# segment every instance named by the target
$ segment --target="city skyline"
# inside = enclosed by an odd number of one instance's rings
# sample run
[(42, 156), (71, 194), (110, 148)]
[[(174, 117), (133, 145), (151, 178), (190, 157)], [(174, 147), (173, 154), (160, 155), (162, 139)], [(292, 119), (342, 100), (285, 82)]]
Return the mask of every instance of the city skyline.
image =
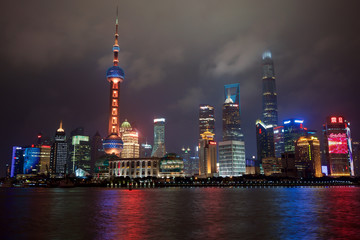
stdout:
[[(275, 64), (278, 97), (279, 123), (285, 119), (301, 117), (309, 128), (320, 131), (327, 116), (341, 114), (352, 123), (352, 135), (355, 141), (360, 137), (360, 117), (356, 110), (356, 68), (359, 62), (355, 53), (357, 36), (343, 49), (338, 49), (340, 43), (347, 40), (346, 30), (340, 24), (334, 29), (345, 32), (338, 38), (333, 29), (323, 29), (326, 35), (316, 36), (310, 41), (296, 44), (291, 37), (273, 26), (278, 31), (268, 37), (259, 37), (270, 30), (264, 28), (262, 33), (242, 34), (246, 26), (241, 26), (239, 31), (233, 26), (229, 29), (223, 29), (227, 38), (209, 41), (208, 45), (199, 43), (199, 36), (193, 35), (179, 41), (179, 46), (169, 46), (163, 51), (156, 39), (163, 43), (177, 43), (175, 32), (161, 32), (168, 29), (166, 23), (156, 27), (154, 33), (145, 29), (147, 25), (161, 20), (147, 15), (137, 22), (123, 10), (124, 6), (134, 8), (133, 4), (120, 2), (119, 19), (120, 65), (126, 71), (129, 82), (123, 83), (120, 104), (120, 122), (127, 118), (150, 143), (153, 133), (152, 119), (158, 115), (166, 117), (166, 147), (169, 152), (180, 152), (182, 145), (195, 146), (198, 139), (198, 104), (208, 104), (215, 107), (215, 135), (217, 142), (221, 137), (221, 112), (223, 85), (231, 83), (240, 83), (241, 116), (245, 138), (247, 156), (256, 155), (255, 121), (261, 114), (261, 96), (262, 90), (261, 53), (270, 49)], [(84, 126), (87, 135), (93, 136), (98, 130), (104, 139), (106, 132), (108, 91), (103, 76), (111, 60), (109, 48), (113, 29), (113, 4), (101, 6), (91, 1), (88, 6), (90, 10), (79, 16), (70, 15), (70, 19), (80, 26), (64, 21), (65, 10), (46, 9), (45, 20), (33, 18), (19, 31), (27, 36), (25, 44), (14, 49), (12, 44), (17, 42), (20, 34), (16, 33), (12, 42), (6, 37), (1, 40), (3, 60), (2, 77), (7, 80), (2, 101), (13, 96), (18, 97), (5, 106), (5, 114), (12, 117), (1, 120), (2, 126), (6, 126), (0, 154), (2, 166), (10, 161), (12, 146), (21, 146), (35, 143), (39, 131), (51, 137), (61, 119), (67, 133), (79, 126)], [(186, 23), (182, 15), (176, 15), (171, 23), (184, 27), (184, 32), (197, 30)], [(219, 15), (207, 18), (223, 27), (226, 21), (232, 22), (240, 17), (233, 12), (231, 16), (223, 21), (218, 21)], [(28, 18), (40, 9), (25, 12), (27, 3), (13, 8), (7, 6), (11, 12), (17, 7)], [(156, 11), (165, 14), (166, 8), (178, 12), (171, 3), (164, 3), (163, 7), (155, 7)], [(55, 42), (49, 41), (57, 49), (49, 59), (46, 54), (51, 52), (46, 39), (51, 37)], [(77, 45), (80, 33), (86, 33), (87, 46)], [(204, 11), (195, 3), (188, 3), (195, 5), (194, 12), (189, 11), (190, 16), (195, 17)], [(299, 51), (311, 42), (315, 44), (308, 54)], [(11, 35), (9, 27), (19, 22), (16, 18), (12, 23), (5, 24), (5, 31)], [(48, 24), (56, 24), (59, 30), (41, 29)], [(21, 50), (22, 55), (20, 64), (12, 59)], [(245, 2), (239, 5), (247, 6), (256, 13), (260, 11)], [(341, 19), (342, 23), (350, 24), (352, 15), (348, 15), (348, 19)], [(339, 10), (330, 2), (328, 12)], [(148, 34), (149, 41), (143, 42), (142, 34)], [(299, 46), (298, 56), (291, 46)], [(202, 23), (206, 33), (209, 23)], [(215, 8), (216, 2), (211, 2), (209, 8)], [(40, 53), (30, 56), (34, 50), (30, 46)], [(287, 3), (288, 7), (295, 11), (294, 7)], [(278, 40), (282, 33), (286, 38)], [(325, 19), (334, 21), (330, 15)], [(305, 84), (299, 80), (309, 79)], [(317, 27), (325, 24), (319, 21)], [(200, 56), (195, 56), (196, 51), (200, 52)], [(145, 24), (146, 17), (151, 19)], [(74, 12), (80, 11), (74, 6)], [(64, 53), (58, 53), (63, 47)], [(305, 26), (298, 22), (300, 28)], [(346, 64), (341, 62), (347, 58)], [(200, 59), (200, 63), (193, 64)], [(348, 30), (349, 35), (354, 33)]]

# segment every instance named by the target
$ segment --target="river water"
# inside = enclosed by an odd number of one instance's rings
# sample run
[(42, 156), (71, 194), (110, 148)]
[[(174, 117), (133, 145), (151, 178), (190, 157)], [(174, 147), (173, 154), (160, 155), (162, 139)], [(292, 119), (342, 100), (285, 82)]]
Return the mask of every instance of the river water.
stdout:
[(0, 189), (0, 239), (360, 239), (360, 188), (356, 187), (300, 187), (296, 188), (274, 187), (272, 188), (177, 188), (135, 189), (131, 191), (124, 189), (94, 188), (75, 188), (69, 189), (49, 188), (16, 188)]

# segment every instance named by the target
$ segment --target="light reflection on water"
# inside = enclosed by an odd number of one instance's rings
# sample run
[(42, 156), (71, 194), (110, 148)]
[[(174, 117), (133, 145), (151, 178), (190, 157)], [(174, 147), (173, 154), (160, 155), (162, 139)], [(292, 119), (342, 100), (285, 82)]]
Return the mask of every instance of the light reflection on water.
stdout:
[(0, 200), (1, 212), (0, 225), (3, 230), (0, 233), (6, 239), (168, 239), (324, 239), (356, 239), (355, 236), (360, 236), (360, 188), (352, 187), (310, 188), (283, 188), (177, 188), (155, 189), (135, 189), (131, 191), (119, 189), (85, 188), (61, 189), (0, 189)]

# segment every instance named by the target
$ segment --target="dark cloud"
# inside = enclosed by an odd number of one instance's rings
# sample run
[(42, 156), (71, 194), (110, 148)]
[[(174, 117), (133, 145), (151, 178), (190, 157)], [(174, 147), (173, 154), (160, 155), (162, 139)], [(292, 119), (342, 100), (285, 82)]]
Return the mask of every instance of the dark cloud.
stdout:
[[(126, 118), (140, 130), (142, 136), (152, 142), (152, 117), (163, 116), (167, 118), (166, 138), (168, 151), (177, 151), (183, 146), (194, 146), (198, 137), (197, 120), (199, 103), (208, 103), (216, 106), (217, 136), (220, 141), (221, 133), (221, 107), (223, 100), (223, 85), (236, 82), (241, 83), (241, 103), (247, 155), (255, 155), (254, 121), (261, 115), (261, 53), (268, 48), (273, 53), (277, 82), (280, 120), (293, 117), (303, 117), (309, 127), (320, 131), (326, 116), (330, 114), (342, 114), (352, 122), (352, 136), (360, 139), (360, 115), (358, 111), (359, 67), (360, 43), (358, 12), (359, 6), (358, 1), (334, 1), (328, 0), (306, 1), (164, 1), (119, 1), (120, 45), (120, 64), (127, 74), (121, 90), (121, 118)], [(77, 126), (84, 126), (88, 134), (92, 135), (98, 130), (105, 136), (107, 120), (108, 87), (104, 72), (112, 63), (111, 49), (113, 42), (115, 1), (89, 1), (19, 1), (3, 4), (0, 19), (2, 30), (0, 54), (2, 93), (0, 97), (2, 104), (1, 124), (3, 128), (1, 144), (1, 166), (10, 161), (11, 146), (32, 144), (38, 131), (53, 135), (58, 126), (59, 120), (63, 120), (65, 129), (68, 133)]]

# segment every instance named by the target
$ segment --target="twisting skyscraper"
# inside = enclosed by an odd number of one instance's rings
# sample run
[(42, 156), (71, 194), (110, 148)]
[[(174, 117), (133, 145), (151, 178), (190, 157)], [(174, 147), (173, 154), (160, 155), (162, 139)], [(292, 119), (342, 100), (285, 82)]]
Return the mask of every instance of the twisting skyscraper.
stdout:
[(274, 67), (272, 57), (270, 51), (265, 51), (262, 56), (263, 62), (263, 89), (263, 114), (262, 119), (265, 125), (269, 125), (278, 126), (278, 117), (277, 100), (277, 96), (275, 78)]
[(114, 154), (119, 156), (122, 150), (123, 146), (123, 142), (119, 135), (119, 113), (120, 91), (120, 83), (122, 83), (125, 77), (124, 71), (118, 65), (119, 60), (118, 59), (118, 55), (120, 50), (118, 42), (118, 36), (119, 38), (118, 29), (118, 11), (117, 13), (116, 21), (115, 42), (113, 48), (113, 66), (108, 69), (106, 73), (106, 77), (110, 84), (109, 122), (108, 137), (103, 141), (104, 151), (108, 154)]

